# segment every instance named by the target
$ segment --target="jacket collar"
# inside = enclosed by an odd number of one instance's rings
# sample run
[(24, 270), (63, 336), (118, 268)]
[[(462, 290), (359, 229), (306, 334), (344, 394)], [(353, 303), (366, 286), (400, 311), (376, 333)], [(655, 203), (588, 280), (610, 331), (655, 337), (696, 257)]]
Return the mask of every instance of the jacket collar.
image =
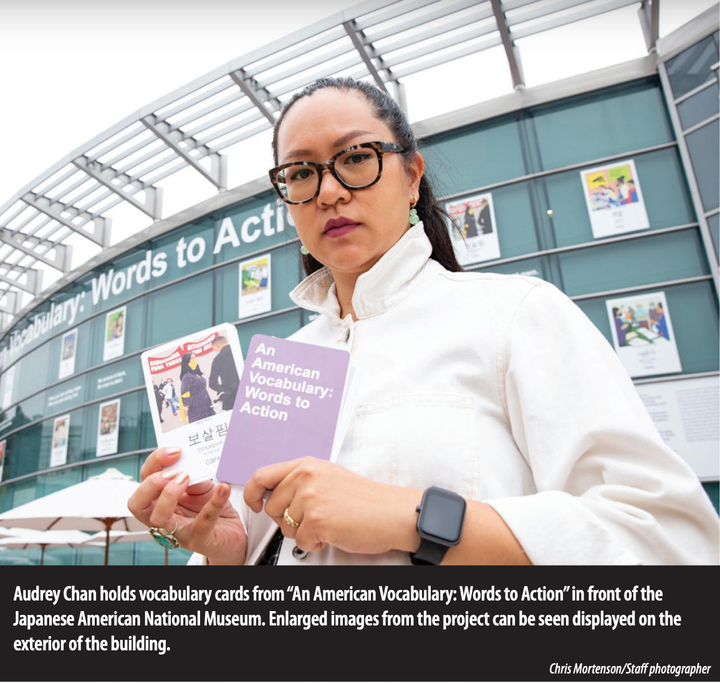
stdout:
[[(396, 244), (388, 250), (372, 268), (358, 277), (352, 299), (353, 308), (358, 319), (368, 318), (383, 312), (404, 298), (410, 286), (423, 269), (429, 258), (432, 251), (432, 246), (425, 233), (423, 223), (419, 222), (404, 234)], [(328, 315), (339, 321), (341, 310), (336, 294), (336, 286), (330, 269), (325, 267), (305, 278), (289, 295), (292, 301), (302, 308)]]

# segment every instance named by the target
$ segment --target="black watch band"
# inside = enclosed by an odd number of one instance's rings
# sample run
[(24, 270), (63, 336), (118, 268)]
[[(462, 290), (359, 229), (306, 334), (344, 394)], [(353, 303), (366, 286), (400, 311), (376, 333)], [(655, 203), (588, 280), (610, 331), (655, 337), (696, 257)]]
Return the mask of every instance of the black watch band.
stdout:
[(410, 554), (411, 563), (415, 565), (440, 565), (450, 546), (445, 546), (441, 544), (422, 538), (420, 546), (416, 552)]

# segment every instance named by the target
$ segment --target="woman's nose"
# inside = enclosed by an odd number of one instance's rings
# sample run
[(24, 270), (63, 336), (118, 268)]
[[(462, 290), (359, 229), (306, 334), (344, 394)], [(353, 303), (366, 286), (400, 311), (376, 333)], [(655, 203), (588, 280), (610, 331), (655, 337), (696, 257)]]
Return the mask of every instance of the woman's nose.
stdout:
[(341, 184), (329, 169), (324, 169), (322, 173), (321, 180), (320, 191), (318, 195), (318, 203), (325, 205), (333, 205), (339, 200), (349, 201), (350, 197), (350, 191)]

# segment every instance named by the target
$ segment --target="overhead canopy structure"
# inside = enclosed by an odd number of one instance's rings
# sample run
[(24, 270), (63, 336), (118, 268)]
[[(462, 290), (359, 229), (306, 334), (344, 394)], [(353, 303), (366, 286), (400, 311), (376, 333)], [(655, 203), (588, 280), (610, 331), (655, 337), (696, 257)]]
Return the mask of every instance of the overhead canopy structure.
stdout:
[(154, 102), (95, 137), (50, 168), (0, 206), (0, 308), (8, 327), (27, 302), (32, 307), (42, 298), (44, 273), (49, 267), (63, 275), (81, 265), (72, 258), (70, 241), (92, 244), (95, 252), (111, 245), (111, 222), (107, 212), (121, 204), (134, 209), (145, 224), (163, 218), (161, 181), (187, 168), (194, 172), (194, 182), (209, 183), (219, 194), (227, 189), (227, 149), (272, 127), (283, 105), (295, 92), (322, 76), (348, 75), (358, 79), (371, 79), (405, 107), (404, 78), (502, 44), (515, 90), (525, 88), (521, 57), (516, 40), (635, 4), (649, 53), (653, 51), (658, 37), (660, 0), (371, 0), (339, 13), (229, 63)]

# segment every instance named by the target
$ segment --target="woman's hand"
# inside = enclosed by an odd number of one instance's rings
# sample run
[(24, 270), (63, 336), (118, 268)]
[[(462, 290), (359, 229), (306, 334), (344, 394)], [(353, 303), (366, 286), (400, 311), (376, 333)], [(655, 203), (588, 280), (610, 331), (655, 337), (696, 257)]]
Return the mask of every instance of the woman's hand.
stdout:
[(141, 472), (142, 483), (128, 501), (128, 508), (137, 519), (148, 526), (159, 527), (171, 532), (179, 524), (175, 535), (183, 548), (205, 555), (212, 564), (243, 564), (247, 547), (246, 533), (237, 512), (229, 502), (230, 486), (226, 484), (214, 485), (210, 480), (188, 487), (189, 478), (186, 472), (179, 473), (175, 470), (162, 471), (164, 467), (176, 462), (181, 450), (160, 448), (151, 453), (143, 465)]
[[(252, 510), (258, 513), (262, 511), (262, 500), (266, 490), (273, 490), (265, 504), (265, 510), (281, 528), (286, 537), (293, 538), (300, 549), (307, 551), (321, 550), (328, 544), (350, 553), (377, 554), (393, 550), (416, 551), (420, 540), (415, 528), (417, 516), (415, 508), (422, 500), (422, 491), (391, 486), (366, 479), (338, 465), (314, 458), (305, 458), (259, 468), (247, 483), (244, 493), (245, 501)], [(300, 524), (296, 529), (283, 518), (286, 509), (290, 518)]]

